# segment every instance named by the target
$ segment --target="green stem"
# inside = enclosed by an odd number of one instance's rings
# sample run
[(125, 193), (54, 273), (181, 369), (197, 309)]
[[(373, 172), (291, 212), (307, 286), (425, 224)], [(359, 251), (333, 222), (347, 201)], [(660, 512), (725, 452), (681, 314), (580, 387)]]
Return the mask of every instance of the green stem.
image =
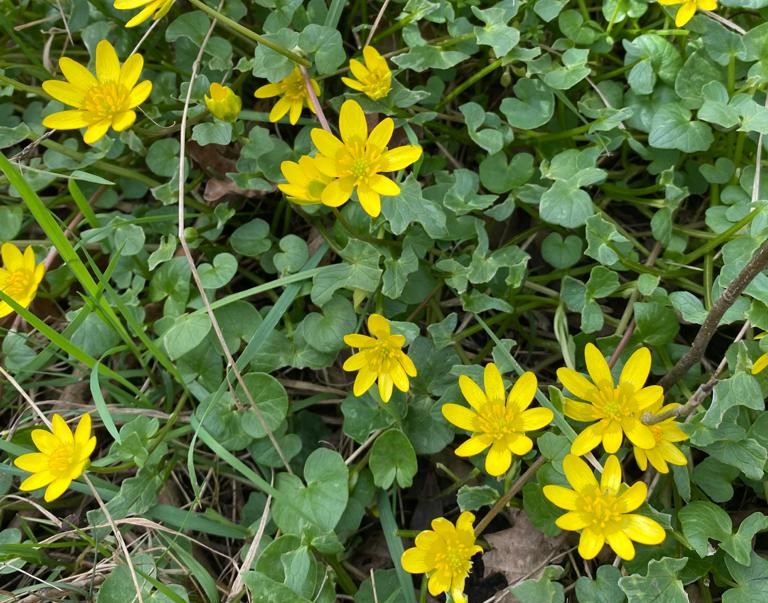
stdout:
[(487, 75), (501, 66), (503, 62), (504, 58), (499, 58), (494, 61), (457, 86), (440, 101), (437, 106), (438, 110), (442, 109), (456, 97)]
[(200, 10), (206, 13), (226, 27), (242, 35), (251, 40), (268, 48), (289, 59), (299, 65), (310, 68), (311, 64), (307, 59), (256, 33), (224, 15), (217, 10), (207, 5), (200, 0), (189, 0), (191, 4)]

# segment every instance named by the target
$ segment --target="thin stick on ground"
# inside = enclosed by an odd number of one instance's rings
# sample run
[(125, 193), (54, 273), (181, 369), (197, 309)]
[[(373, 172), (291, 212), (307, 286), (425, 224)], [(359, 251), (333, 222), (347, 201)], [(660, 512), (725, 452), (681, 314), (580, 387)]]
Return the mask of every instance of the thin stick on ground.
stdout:
[[(207, 33), (201, 44), (198, 54), (193, 64), (187, 92), (184, 103), (180, 128), (179, 177), (178, 212), (178, 237), (185, 256), (190, 267), (192, 277), (202, 301), (218, 342), (226, 358), (227, 366), (231, 370), (242, 389), (255, 415), (268, 437), (288, 473), (293, 474), (284, 452), (267, 424), (242, 376), (228, 347), (222, 331), (214, 313), (195, 264), (195, 262), (185, 236), (185, 191), (186, 131), (189, 108), (193, 86), (197, 76), (204, 51), (216, 25), (217, 21), (214, 18)], [(219, 11), (223, 4), (223, 0), (219, 5)]]
[(368, 34), (365, 44), (365, 46), (369, 46), (376, 31), (381, 21), (390, 1), (391, 0), (385, 0), (380, 8)]
[(34, 401), (24, 389), (20, 385), (13, 376), (8, 373), (1, 365), (0, 368), (0, 373), (13, 387), (22, 397), (32, 410), (43, 422), (49, 429), (52, 429), (52, 424)]

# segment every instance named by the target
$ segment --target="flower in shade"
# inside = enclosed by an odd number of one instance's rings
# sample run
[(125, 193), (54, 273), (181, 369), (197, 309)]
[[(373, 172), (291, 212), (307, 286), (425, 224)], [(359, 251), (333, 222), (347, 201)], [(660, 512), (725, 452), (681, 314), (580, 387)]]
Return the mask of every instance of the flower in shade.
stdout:
[(456, 454), (464, 457), (477, 455), (490, 447), (485, 460), (485, 469), (490, 476), (500, 476), (510, 468), (513, 454), (519, 456), (527, 454), (533, 448), (533, 442), (525, 433), (543, 428), (553, 420), (552, 410), (544, 408), (528, 409), (534, 397), (537, 387), (537, 379), (533, 373), (525, 372), (515, 383), (507, 396), (500, 372), (494, 363), (489, 363), (484, 370), (484, 390), (466, 375), (459, 376), (459, 386), (464, 397), (472, 408), (450, 403), (442, 406), (442, 414), (454, 425), (472, 433), (471, 437), (456, 449)]
[(312, 129), (311, 137), (320, 154), (316, 158), (318, 169), (333, 179), (324, 190), (321, 197), (323, 205), (339, 206), (349, 200), (354, 190), (364, 210), (372, 217), (377, 217), (381, 210), (381, 195), (392, 196), (400, 194), (400, 187), (392, 180), (380, 173), (397, 171), (404, 168), (418, 160), (422, 152), (421, 146), (409, 145), (388, 149), (387, 146), (393, 134), (394, 124), (392, 118), (385, 118), (369, 133), (364, 111), (355, 100), (347, 100), (342, 105), (339, 119), (340, 139), (321, 128)]
[(47, 486), (44, 496), (46, 502), (53, 501), (64, 493), (72, 481), (83, 474), (96, 445), (96, 437), (91, 435), (91, 419), (89, 414), (82, 415), (74, 433), (59, 414), (53, 414), (51, 431), (40, 429), (32, 430), (31, 437), (39, 452), (29, 453), (21, 455), (14, 460), (14, 464), (21, 469), (33, 473), (20, 484), (21, 491), (30, 491)]
[(434, 519), (431, 524), (432, 530), (424, 530), (415, 538), (415, 546), (405, 551), (401, 558), (401, 565), (405, 571), (415, 574), (426, 574), (428, 578), (428, 590), (433, 597), (449, 591), (455, 603), (466, 603), (467, 599), (464, 595), (464, 585), (472, 566), (471, 558), (476, 554), (482, 552), (482, 548), (475, 544), (475, 537), (473, 529), (474, 515), (469, 512), (462, 512), (455, 525), (443, 517)]
[(583, 559), (588, 560), (595, 558), (606, 542), (618, 556), (625, 560), (632, 560), (636, 554), (632, 541), (652, 545), (663, 543), (666, 535), (663, 527), (654, 520), (643, 515), (632, 513), (644, 503), (647, 495), (647, 486), (642, 482), (637, 482), (630, 487), (622, 483), (621, 465), (617, 457), (612, 455), (606, 461), (599, 485), (588, 465), (581, 458), (569, 454), (562, 460), (566, 478), (572, 489), (557, 485), (545, 485), (542, 492), (552, 503), (568, 512), (558, 518), (555, 523), (561, 529), (571, 531), (581, 531), (578, 552)]
[(591, 381), (576, 371), (568, 368), (557, 369), (557, 376), (569, 392), (587, 403), (565, 398), (564, 414), (575, 420), (585, 422), (596, 422), (583, 430), (572, 442), (571, 453), (580, 456), (589, 452), (602, 442), (605, 451), (610, 454), (615, 453), (621, 445), (625, 434), (633, 445), (646, 449), (653, 448), (656, 442), (653, 431), (640, 420), (645, 412), (663, 399), (663, 388), (657, 385), (644, 386), (651, 369), (651, 354), (647, 348), (641, 348), (634, 352), (624, 366), (619, 378), (619, 383), (615, 385), (609, 365), (596, 346), (588, 342), (585, 349), (586, 365)]
[[(0, 289), (22, 307), (27, 308), (34, 298), (39, 284), (43, 277), (45, 269), (43, 264), (36, 264), (33, 250), (29, 245), (23, 253), (13, 243), (4, 243), (0, 248), (0, 255), (4, 264), (0, 271)], [(0, 319), (14, 312), (12, 307), (4, 301), (0, 301)]]
[(314, 158), (305, 155), (300, 157), (298, 162), (288, 161), (282, 161), (280, 168), (288, 183), (278, 184), (278, 188), (285, 194), (289, 201), (299, 204), (317, 204), (322, 203), (322, 192), (332, 179), (319, 171)]
[(350, 60), (350, 70), (356, 79), (345, 77), (340, 78), (346, 85), (354, 90), (362, 92), (372, 100), (377, 100), (387, 96), (391, 88), (392, 73), (388, 66), (386, 61), (376, 49), (366, 45), (363, 49), (363, 63), (356, 59)]
[(142, 23), (151, 17), (156, 21), (160, 19), (168, 13), (175, 0), (114, 0), (114, 8), (118, 10), (132, 10), (138, 8), (143, 8), (126, 23), (125, 27), (130, 28)]
[[(262, 86), (255, 91), (254, 96), (260, 99), (276, 97), (280, 97), (269, 113), (269, 121), (276, 122), (289, 113), (289, 120), (292, 125), (297, 123), (303, 108), (307, 106), (314, 114), (315, 110), (311, 102), (303, 76), (298, 66), (291, 73), (277, 83), (272, 83)], [(320, 96), (320, 89), (318, 83), (312, 78), (310, 82), (316, 95)]]
[(393, 391), (393, 385), (403, 392), (408, 392), (410, 384), (408, 378), (417, 376), (416, 368), (412, 361), (402, 349), (405, 343), (405, 336), (391, 333), (389, 320), (376, 313), (370, 315), (367, 322), (368, 329), (373, 337), (352, 333), (344, 336), (344, 342), (350, 346), (361, 350), (347, 359), (342, 366), (345, 371), (358, 371), (353, 388), (354, 395), (360, 397), (378, 380), (378, 388), (382, 401), (389, 402)]
[[(654, 436), (654, 445), (649, 448), (633, 447), (635, 459), (641, 470), (646, 470), (649, 462), (659, 473), (669, 473), (668, 464), (683, 466), (687, 464), (687, 459), (683, 452), (673, 444), (688, 439), (688, 435), (679, 427), (675, 417), (671, 416), (657, 423), (651, 423), (647, 425)], [(664, 405), (659, 401), (647, 410), (645, 415), (651, 418), (661, 416), (681, 405), (675, 403)]]
[(675, 23), (676, 27), (681, 27), (688, 23), (693, 17), (697, 10), (707, 10), (711, 11), (717, 8), (717, 0), (658, 0), (660, 4), (669, 6), (676, 5), (681, 5), (675, 16)]
[(85, 128), (84, 141), (89, 144), (93, 144), (104, 136), (110, 127), (119, 133), (132, 126), (136, 118), (135, 108), (147, 99), (152, 89), (152, 82), (147, 80), (137, 83), (143, 67), (143, 56), (134, 53), (121, 65), (114, 47), (106, 40), (101, 40), (96, 47), (95, 76), (82, 65), (66, 57), (60, 58), (59, 67), (67, 81), (47, 80), (42, 85), (45, 92), (55, 99), (76, 109), (57, 112), (43, 118), (44, 127), (64, 130)]
[(241, 98), (233, 92), (231, 88), (215, 82), (210, 85), (209, 94), (204, 96), (204, 102), (210, 113), (215, 117), (221, 120), (229, 122), (234, 122), (237, 118), (241, 110), (242, 104)]

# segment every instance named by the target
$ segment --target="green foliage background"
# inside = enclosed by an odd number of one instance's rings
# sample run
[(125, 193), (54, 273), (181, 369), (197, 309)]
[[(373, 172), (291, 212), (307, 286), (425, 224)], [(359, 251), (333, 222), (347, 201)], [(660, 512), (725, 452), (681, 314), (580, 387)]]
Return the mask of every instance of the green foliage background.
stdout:
[[(537, 443), (547, 462), (513, 501), (543, 533), (556, 534), (555, 510), (540, 494), (543, 483), (563, 482), (561, 463), (575, 429), (563, 419), (553, 369), (563, 365), (581, 367), (583, 345), (593, 340), (607, 356), (621, 346), (620, 364), (640, 344), (652, 348), (656, 377), (664, 375), (687, 349), (714, 303), (767, 237), (764, 135), (768, 133), (768, 1), (728, 0), (714, 16), (698, 13), (683, 30), (673, 27), (674, 9), (638, 0), (431, 1), (379, 3), (312, 0), (223, 0), (222, 14), (309, 59), (331, 123), (344, 97), (357, 97), (368, 113), (394, 117), (397, 144), (420, 143), (424, 159), (401, 176), (401, 195), (384, 199), (382, 217), (372, 221), (353, 200), (334, 213), (324, 207), (293, 207), (276, 190), (280, 162), (310, 152), (311, 115), (293, 127), (268, 123), (269, 102), (253, 100), (253, 89), (284, 77), (294, 66), (288, 59), (218, 24), (206, 40), (212, 17), (181, 0), (140, 45), (153, 92), (134, 128), (86, 147), (76, 131), (44, 136), (41, 117), (62, 108), (39, 89), (62, 55), (86, 64), (100, 39), (108, 37), (124, 60), (147, 28), (123, 29), (129, 15), (103, 0), (1, 1), (0, 10), (0, 151), (11, 160), (0, 163), (0, 240), (33, 245), (41, 259), (53, 247), (58, 255), (32, 308), (0, 323), (1, 363), (44, 410), (72, 415), (96, 409), (99, 443), (90, 475), (112, 519), (120, 523), (145, 602), (227, 601), (237, 584), (252, 601), (329, 603), (342, 593), (359, 603), (425, 600), (426, 591), (400, 570), (397, 529), (427, 527), (410, 521), (427, 477), (438, 484), (430, 518), (463, 508), (482, 514), (537, 455), (535, 451), (500, 483), (453, 459), (454, 430), (439, 413), (443, 402), (460, 402), (457, 375), (477, 376), (491, 358), (510, 377), (523, 366), (539, 376), (543, 402), (558, 410), (555, 424)], [(667, 401), (686, 402), (725, 357), (726, 371), (687, 422), (689, 465), (655, 479), (650, 511), (669, 529), (667, 541), (617, 568), (602, 557), (589, 577), (566, 557), (511, 590), (522, 603), (715, 601), (753, 603), (768, 597), (768, 562), (765, 558), (767, 422), (764, 412), (765, 379), (748, 371), (767, 343), (733, 340), (745, 322), (768, 331), (768, 277), (761, 272), (727, 310), (706, 355), (667, 395)], [(4, 383), (0, 518), (0, 600), (130, 601), (137, 595), (133, 578), (105, 518), (83, 483), (43, 512), (36, 497), (20, 499), (11, 458), (29, 449), (32, 415), (16, 391)], [(342, 339), (375, 310), (392, 319), (419, 371), (408, 398), (398, 392), (385, 407), (372, 392), (355, 399), (340, 360), (347, 356)], [(384, 9), (373, 43), (390, 60), (397, 81), (390, 95), (377, 103), (351, 94), (338, 79)], [(184, 226), (199, 275), (252, 401), (233, 377), (178, 243), (179, 136), (187, 135)], [(244, 98), (244, 110), (234, 126), (210, 119), (201, 100), (210, 83), (226, 81)], [(203, 45), (202, 65), (192, 87), (188, 132), (179, 132), (194, 59)], [(369, 542), (384, 537), (389, 559), (368, 564)]]

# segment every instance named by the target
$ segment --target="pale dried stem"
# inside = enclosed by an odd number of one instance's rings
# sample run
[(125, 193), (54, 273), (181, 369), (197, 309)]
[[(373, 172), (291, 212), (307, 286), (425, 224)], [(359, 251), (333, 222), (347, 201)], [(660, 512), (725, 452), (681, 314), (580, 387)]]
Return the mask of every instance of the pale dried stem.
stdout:
[(1, 365), (0, 368), (0, 373), (17, 391), (31, 408), (49, 429), (53, 428), (49, 420), (34, 401), (20, 385), (13, 376), (8, 373)]
[(384, 429), (378, 429), (371, 434), (364, 443), (363, 443), (345, 460), (345, 464), (348, 466), (352, 464), (373, 442), (381, 433)]
[[(227, 367), (231, 370), (242, 389), (257, 419), (266, 433), (272, 445), (278, 454), (287, 472), (293, 473), (283, 451), (263, 417), (229, 350), (219, 324), (216, 318), (195, 264), (195, 262), (185, 236), (184, 222), (185, 218), (185, 190), (186, 132), (189, 108), (193, 86), (197, 76), (204, 51), (217, 23), (215, 18), (211, 24), (207, 33), (201, 44), (200, 49), (192, 67), (187, 93), (184, 104), (180, 128), (179, 175), (178, 214), (178, 237), (191, 271), (192, 276), (212, 326), (214, 333), (227, 361)], [(221, 1), (218, 10), (224, 5)]]
[(379, 26), (381, 21), (390, 1), (391, 0), (384, 0), (384, 1), (372, 25), (366, 40), (365, 46), (369, 46), (375, 33)]
[(311, 83), (311, 79), (307, 69), (303, 66), (299, 64), (299, 68), (302, 75), (307, 93), (315, 113), (323, 129), (332, 134), (333, 133), (325, 116), (322, 107)]
[(733, 30), (741, 35), (748, 33), (743, 28), (731, 21), (725, 18), (718, 14), (711, 11), (701, 11), (714, 20)]

